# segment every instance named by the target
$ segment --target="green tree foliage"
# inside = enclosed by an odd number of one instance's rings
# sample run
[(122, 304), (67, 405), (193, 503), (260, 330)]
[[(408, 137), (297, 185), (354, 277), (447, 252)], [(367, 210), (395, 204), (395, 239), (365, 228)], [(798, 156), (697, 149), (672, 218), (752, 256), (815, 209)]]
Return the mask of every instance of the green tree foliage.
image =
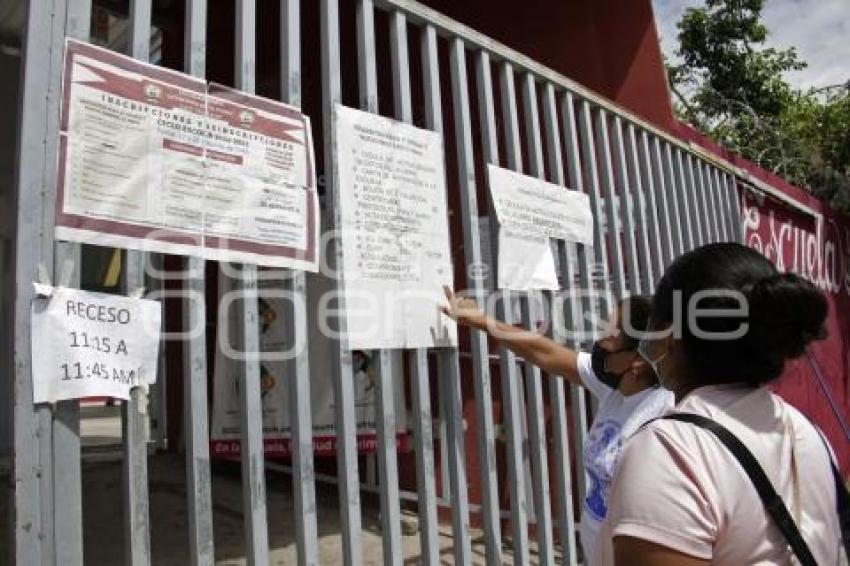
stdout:
[(679, 63), (668, 67), (671, 88), (676, 98), (676, 111), (679, 116), (724, 147), (737, 153), (796, 184), (808, 188), (837, 208), (850, 213), (850, 83), (802, 92), (791, 87), (784, 76), (787, 72), (806, 68), (794, 49), (778, 50), (764, 46), (768, 31), (760, 21), (764, 0), (706, 0), (704, 7), (688, 9), (678, 24)]

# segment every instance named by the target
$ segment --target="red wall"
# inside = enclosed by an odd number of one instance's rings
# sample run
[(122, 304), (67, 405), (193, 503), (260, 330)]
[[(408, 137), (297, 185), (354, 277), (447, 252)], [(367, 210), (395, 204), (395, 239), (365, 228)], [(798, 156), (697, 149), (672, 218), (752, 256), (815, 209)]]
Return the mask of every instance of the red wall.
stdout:
[(673, 127), (672, 109), (658, 36), (650, 0), (424, 0), (423, 3), (505, 44), (630, 110), (648, 121), (668, 130)]

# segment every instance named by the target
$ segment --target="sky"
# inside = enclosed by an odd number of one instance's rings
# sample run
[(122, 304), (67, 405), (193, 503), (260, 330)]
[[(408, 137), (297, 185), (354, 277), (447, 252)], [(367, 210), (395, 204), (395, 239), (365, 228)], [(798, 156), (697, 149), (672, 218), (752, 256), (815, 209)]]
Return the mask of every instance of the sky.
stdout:
[[(795, 47), (801, 59), (809, 63), (806, 69), (789, 73), (787, 78), (793, 86), (803, 89), (846, 83), (850, 78), (850, 0), (766, 0), (762, 14), (764, 22), (769, 31), (767, 45), (778, 48)], [(703, 5), (703, 0), (652, 0), (664, 54), (672, 59), (677, 48), (677, 23), (687, 7)]]

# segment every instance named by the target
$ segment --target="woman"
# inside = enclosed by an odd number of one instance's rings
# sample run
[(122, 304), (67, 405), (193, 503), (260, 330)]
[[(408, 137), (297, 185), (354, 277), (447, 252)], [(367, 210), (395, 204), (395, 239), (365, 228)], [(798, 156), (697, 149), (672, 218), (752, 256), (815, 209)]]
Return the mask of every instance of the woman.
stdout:
[[(650, 328), (657, 331), (640, 344), (639, 352), (654, 367), (661, 385), (673, 391), (678, 402), (673, 412), (706, 417), (728, 429), (751, 452), (787, 508), (817, 564), (831, 566), (839, 563), (840, 549), (835, 486), (825, 439), (800, 413), (762, 386), (780, 375), (786, 360), (799, 357), (811, 341), (822, 337), (827, 307), (824, 296), (812, 285), (794, 274), (779, 274), (763, 255), (738, 244), (710, 244), (679, 257), (665, 272), (654, 297)], [(738, 459), (711, 429), (669, 418), (656, 419), (634, 435), (624, 449), (609, 499), (609, 509), (597, 550), (601, 564), (671, 566), (773, 564), (793, 564), (791, 551)]]
[(594, 344), (592, 353), (574, 351), (536, 332), (527, 331), (493, 319), (480, 310), (473, 299), (455, 297), (446, 287), (447, 304), (442, 311), (461, 324), (487, 332), (508, 348), (548, 373), (563, 377), (572, 383), (585, 386), (599, 401), (599, 407), (584, 445), (584, 466), (587, 486), (581, 521), (581, 541), (585, 556), (585, 564), (594, 565), (593, 554), (601, 524), (606, 515), (608, 490), (624, 441), (646, 422), (668, 411), (674, 401), (670, 392), (657, 387), (657, 381), (651, 368), (637, 353), (638, 337), (636, 333), (646, 330), (651, 304), (647, 298), (636, 296), (621, 300), (611, 317), (609, 328), (604, 337)]

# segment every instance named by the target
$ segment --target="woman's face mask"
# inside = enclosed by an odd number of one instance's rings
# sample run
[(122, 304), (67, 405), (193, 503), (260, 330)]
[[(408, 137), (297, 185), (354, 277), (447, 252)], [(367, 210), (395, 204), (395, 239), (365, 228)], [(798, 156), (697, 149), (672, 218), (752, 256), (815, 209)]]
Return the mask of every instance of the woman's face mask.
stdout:
[(660, 369), (660, 364), (668, 355), (669, 351), (666, 351), (655, 358), (652, 357), (651, 350), (651, 341), (646, 339), (641, 339), (638, 345), (637, 352), (649, 365), (652, 369), (661, 386), (666, 389), (671, 390), (671, 388), (662, 377)]

